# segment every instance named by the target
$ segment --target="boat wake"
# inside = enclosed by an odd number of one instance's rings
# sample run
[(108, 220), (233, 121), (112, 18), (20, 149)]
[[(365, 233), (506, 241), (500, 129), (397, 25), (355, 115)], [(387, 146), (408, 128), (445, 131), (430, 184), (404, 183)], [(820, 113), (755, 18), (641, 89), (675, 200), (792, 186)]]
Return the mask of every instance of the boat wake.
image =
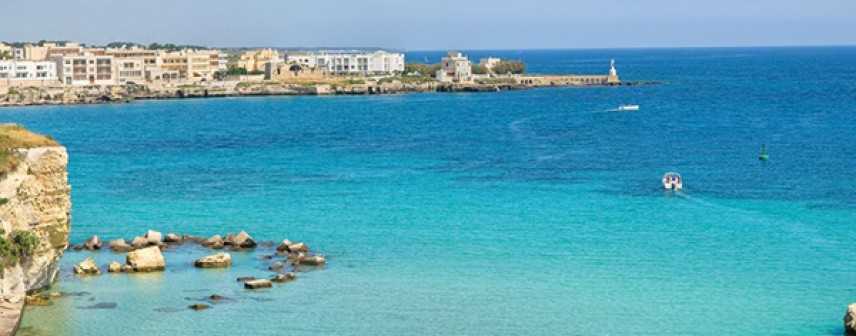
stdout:
[(701, 206), (721, 210), (725, 213), (736, 215), (760, 224), (774, 222), (776, 226), (780, 231), (784, 231), (794, 235), (795, 239), (799, 239), (810, 244), (829, 244), (830, 240), (821, 235), (815, 228), (798, 221), (794, 221), (788, 218), (783, 218), (776, 214), (753, 210), (749, 210), (737, 207), (728, 206), (720, 204), (686, 194), (680, 191), (675, 191), (674, 195), (683, 199)]
[(757, 214), (754, 212), (749, 210), (733, 207), (723, 205), (719, 204), (700, 198), (689, 195), (681, 191), (675, 191), (674, 195), (681, 198), (696, 204), (701, 205), (707, 207), (730, 211), (733, 212), (747, 214)]

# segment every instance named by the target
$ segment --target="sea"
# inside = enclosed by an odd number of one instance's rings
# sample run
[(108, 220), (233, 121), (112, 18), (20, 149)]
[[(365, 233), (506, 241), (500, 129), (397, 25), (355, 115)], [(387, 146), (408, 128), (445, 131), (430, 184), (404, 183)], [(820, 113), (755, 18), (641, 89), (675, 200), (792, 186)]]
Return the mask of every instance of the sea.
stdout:
[[(197, 270), (191, 261), (212, 252), (192, 245), (165, 252), (168, 267), (164, 273), (73, 276), (71, 266), (90, 256), (102, 266), (125, 257), (111, 252), (66, 251), (58, 282), (49, 290), (66, 294), (47, 307), (27, 307), (19, 335), (485, 335), (842, 335), (845, 307), (856, 300), (856, 47), (732, 48), (468, 51), (472, 60), (488, 56), (524, 60), (530, 74), (605, 74), (614, 58), (621, 80), (645, 84), (614, 87), (564, 87), (485, 93), (426, 93), (360, 96), (285, 96), (167, 100), (81, 106), (0, 108), (0, 118), (52, 136), (68, 148), (73, 207), (71, 241), (75, 245), (95, 234), (105, 240), (143, 235), (148, 229), (204, 236), (247, 230), (257, 241), (301, 241), (328, 258), (326, 267), (301, 270), (296, 281), (260, 291), (245, 290), (235, 279), (240, 276), (270, 277), (270, 244), (249, 252), (232, 252), (234, 266), (224, 270)], [(669, 171), (683, 176), (683, 191), (664, 191), (660, 178)], [(228, 298), (202, 312), (186, 308), (214, 293)], [(410, 61), (438, 62), (443, 52), (407, 52)], [(621, 104), (640, 104), (639, 112), (615, 112)], [(759, 161), (760, 146), (766, 145), (770, 160)]]

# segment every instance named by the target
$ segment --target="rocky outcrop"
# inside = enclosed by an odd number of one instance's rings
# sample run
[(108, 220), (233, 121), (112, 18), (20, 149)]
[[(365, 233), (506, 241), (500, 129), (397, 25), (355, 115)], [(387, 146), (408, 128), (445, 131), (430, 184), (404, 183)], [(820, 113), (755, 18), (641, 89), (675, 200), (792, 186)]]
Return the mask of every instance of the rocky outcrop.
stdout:
[(200, 268), (221, 268), (230, 267), (232, 263), (232, 259), (230, 254), (226, 253), (218, 253), (218, 254), (207, 256), (199, 259), (194, 262), (194, 266)]
[(292, 281), (296, 279), (296, 274), (291, 272), (282, 274), (277, 274), (269, 280), (273, 282), (279, 283), (283, 283)]
[(224, 242), (223, 238), (219, 235), (214, 235), (208, 239), (203, 242), (202, 245), (213, 249), (222, 249), (224, 246)]
[(123, 239), (117, 239), (109, 242), (109, 247), (112, 251), (121, 253), (130, 251), (133, 248)]
[(242, 231), (237, 235), (231, 238), (231, 245), (235, 247), (242, 248), (253, 248), (257, 246), (257, 244), (253, 238), (245, 231)]
[(130, 266), (136, 272), (150, 272), (163, 271), (165, 268), (165, 260), (161, 252), (159, 247), (155, 246), (144, 248), (129, 252), (126, 258), (126, 264)]
[(141, 237), (138, 236), (133, 239), (131, 243), (132, 249), (139, 249), (148, 246), (148, 239)]
[(22, 233), (35, 238), (35, 245), (24, 255), (14, 258), (4, 257), (4, 262), (0, 264), (0, 307), (0, 335), (12, 334), (17, 326), (17, 318), (11, 318), (20, 314), (11, 312), (22, 302), (24, 294), (47, 287), (55, 281), (58, 273), (59, 261), (68, 245), (71, 203), (67, 172), (68, 157), (65, 149), (48, 138), (33, 134), (17, 126), (3, 124), (0, 128), (0, 142), (7, 142), (5, 136), (21, 137), (20, 141), (12, 141), (13, 147), (0, 148), (6, 165), (0, 169), (0, 238), (9, 240), (13, 233)]
[(73, 270), (75, 274), (82, 275), (96, 275), (100, 274), (100, 271), (95, 260), (90, 257), (85, 259), (85, 260), (74, 266)]
[(174, 233), (169, 233), (164, 237), (164, 242), (170, 244), (179, 244), (183, 242), (183, 241), (182, 237)]
[(246, 289), (254, 289), (271, 288), (273, 283), (269, 280), (265, 279), (255, 279), (257, 280), (252, 280), (244, 282), (244, 285)]
[(848, 306), (846, 312), (844, 316), (844, 321), (845, 333), (848, 335), (856, 335), (856, 302)]
[(88, 250), (98, 250), (102, 247), (102, 243), (100, 239), (96, 234), (95, 236), (93, 236), (88, 240), (84, 243), (84, 248)]
[(109, 273), (117, 273), (122, 271), (122, 264), (121, 264), (118, 262), (114, 261), (109, 264), (107, 269)]
[(150, 230), (146, 233), (145, 237), (149, 245), (158, 245), (162, 243), (162, 234), (159, 232), (151, 230)]

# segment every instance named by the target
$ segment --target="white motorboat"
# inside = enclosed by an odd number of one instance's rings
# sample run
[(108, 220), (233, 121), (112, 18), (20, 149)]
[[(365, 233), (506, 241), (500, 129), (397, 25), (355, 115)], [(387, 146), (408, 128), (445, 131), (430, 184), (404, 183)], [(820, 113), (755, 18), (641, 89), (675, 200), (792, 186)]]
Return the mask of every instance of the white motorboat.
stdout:
[(667, 190), (673, 190), (675, 191), (682, 190), (682, 178), (680, 174), (672, 172), (669, 172), (664, 175), (662, 180), (664, 188)]
[(640, 108), (640, 106), (638, 105), (620, 105), (617, 110), (620, 111), (638, 111)]

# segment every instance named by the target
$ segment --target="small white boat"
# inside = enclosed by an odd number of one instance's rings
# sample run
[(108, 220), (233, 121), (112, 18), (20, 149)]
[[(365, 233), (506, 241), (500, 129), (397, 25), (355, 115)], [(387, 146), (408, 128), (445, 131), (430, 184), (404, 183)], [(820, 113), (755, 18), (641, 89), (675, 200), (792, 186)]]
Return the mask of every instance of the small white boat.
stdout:
[(679, 173), (669, 172), (664, 175), (662, 180), (664, 188), (667, 190), (676, 190), (674, 191), (682, 190), (682, 178)]
[(638, 111), (640, 108), (640, 106), (638, 105), (621, 105), (618, 107), (618, 111)]

